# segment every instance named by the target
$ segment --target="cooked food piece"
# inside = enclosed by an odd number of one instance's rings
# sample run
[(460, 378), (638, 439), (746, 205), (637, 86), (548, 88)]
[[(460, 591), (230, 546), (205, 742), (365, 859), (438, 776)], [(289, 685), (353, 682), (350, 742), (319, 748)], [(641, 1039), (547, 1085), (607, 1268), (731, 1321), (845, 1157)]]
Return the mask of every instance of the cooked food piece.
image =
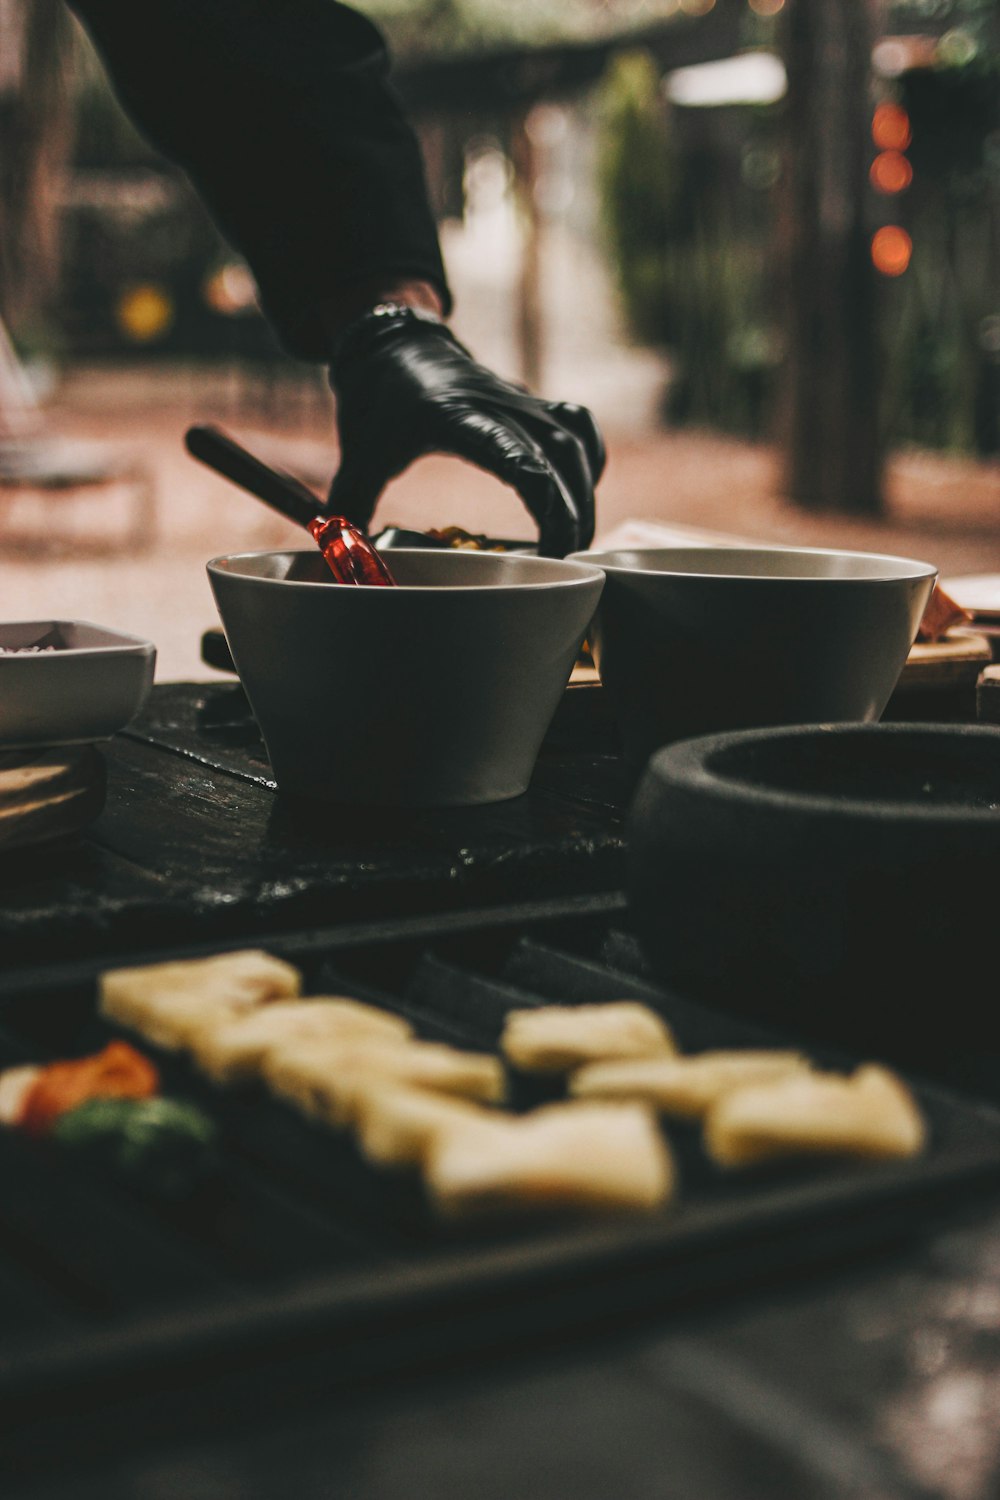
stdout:
[(364, 1038), (296, 1038), (279, 1044), (268, 1050), (261, 1061), (261, 1078), (270, 1092), (292, 1104), (311, 1117), (324, 1118), (323, 1100), (333, 1081), (350, 1079), (361, 1066), (373, 1072), (384, 1053), (409, 1045), (404, 1040), (392, 1037)]
[(324, 1109), (335, 1123), (341, 1116), (353, 1124), (361, 1100), (367, 1091), (372, 1076), (388, 1079), (401, 1086), (407, 1085), (440, 1095), (491, 1104), (501, 1103), (506, 1095), (506, 1077), (501, 1061), (493, 1055), (462, 1050), (443, 1044), (415, 1041), (379, 1054), (370, 1053), (358, 1065), (356, 1079), (340, 1079), (331, 1089), (324, 1103)]
[(665, 1114), (684, 1119), (700, 1119), (715, 1102), (733, 1089), (770, 1081), (809, 1069), (808, 1060), (796, 1051), (713, 1051), (689, 1056), (630, 1059), (593, 1063), (574, 1072), (569, 1081), (569, 1092), (576, 1097), (641, 1101)]
[(159, 1075), (152, 1063), (127, 1043), (115, 1041), (96, 1055), (54, 1063), (42, 1069), (24, 1100), (18, 1124), (28, 1133), (37, 1136), (47, 1135), (58, 1118), (92, 1098), (146, 1098), (158, 1093)]
[(451, 525), (441, 529), (431, 528), (425, 533), (437, 546), (453, 549), (476, 550), (487, 550), (495, 552), (504, 552), (508, 550), (506, 546), (483, 534), (474, 534), (457, 525)]
[(525, 1116), (471, 1123), (440, 1131), (431, 1141), (425, 1168), (425, 1182), (432, 1201), (447, 1216), (526, 1209), (652, 1210), (665, 1204), (673, 1194), (675, 1179), (672, 1157), (650, 1111), (639, 1105), (603, 1104), (571, 1104), (546, 1107)]
[(228, 1085), (260, 1074), (264, 1058), (276, 1048), (291, 1042), (329, 1038), (346, 1040), (383, 1038), (403, 1040), (412, 1035), (412, 1027), (403, 1019), (385, 1010), (347, 998), (335, 997), (312, 997), (305, 1000), (282, 1001), (204, 1026), (191, 1040), (191, 1049), (200, 1068), (217, 1082)]
[(37, 1065), (24, 1065), (5, 1070), (0, 1076), (0, 1126), (15, 1127), (21, 1123), (25, 1103), (43, 1069)]
[(672, 1033), (661, 1017), (645, 1005), (630, 1000), (600, 1004), (569, 1006), (558, 1005), (511, 1011), (506, 1017), (500, 1045), (503, 1052), (514, 1065), (523, 1071), (554, 1073), (564, 1072), (588, 1062), (601, 1059), (674, 1055), (677, 1050)]
[(951, 628), (957, 625), (972, 623), (973, 616), (961, 606), (936, 582), (932, 591), (918, 630), (918, 641), (936, 641), (942, 639)]
[(174, 1199), (188, 1195), (216, 1168), (215, 1129), (208, 1117), (194, 1105), (166, 1098), (120, 1099), (93, 1098), (56, 1120), (51, 1137), (61, 1146), (78, 1152), (87, 1164), (109, 1171), (156, 1196)]
[(496, 1103), (505, 1096), (505, 1077), (499, 1060), (491, 1055), (466, 1052), (443, 1045), (416, 1041), (327, 1039), (313, 1043), (291, 1043), (270, 1053), (264, 1063), (264, 1078), (272, 1091), (292, 1101), (309, 1114), (338, 1126), (352, 1123), (359, 1093), (375, 1076), (441, 1093)]
[(739, 1166), (782, 1156), (809, 1154), (833, 1154), (872, 1158), (908, 1157), (920, 1153), (926, 1142), (926, 1126), (910, 1090), (889, 1070), (866, 1064), (849, 1077), (812, 1073), (791, 1074), (766, 1085), (744, 1088), (726, 1095), (710, 1110), (705, 1123), (705, 1145), (710, 1156), (722, 1166)]
[(100, 978), (99, 1009), (104, 1018), (142, 1034), (155, 1045), (170, 1050), (184, 1048), (211, 1017), (235, 1016), (274, 1001), (297, 997), (301, 990), (301, 976), (295, 968), (263, 951), (249, 950), (202, 959), (108, 971)]
[(473, 1126), (481, 1122), (494, 1123), (503, 1117), (464, 1098), (434, 1092), (395, 1080), (377, 1076), (364, 1082), (357, 1092), (354, 1105), (354, 1127), (362, 1153), (371, 1161), (381, 1166), (404, 1166), (422, 1163), (432, 1144), (442, 1131)]

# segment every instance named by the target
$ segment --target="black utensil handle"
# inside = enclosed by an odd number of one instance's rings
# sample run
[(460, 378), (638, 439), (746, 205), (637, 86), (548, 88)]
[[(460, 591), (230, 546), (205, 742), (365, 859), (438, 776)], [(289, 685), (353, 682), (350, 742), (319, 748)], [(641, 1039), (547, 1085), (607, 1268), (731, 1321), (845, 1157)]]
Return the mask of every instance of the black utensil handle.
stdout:
[(301, 526), (306, 527), (324, 508), (323, 502), (301, 481), (286, 472), (270, 467), (217, 427), (197, 425), (189, 428), (185, 436), (186, 447), (192, 456)]
[(210, 627), (203, 632), (201, 639), (201, 659), (207, 665), (218, 671), (235, 673), (236, 669), (225, 634), (220, 627)]

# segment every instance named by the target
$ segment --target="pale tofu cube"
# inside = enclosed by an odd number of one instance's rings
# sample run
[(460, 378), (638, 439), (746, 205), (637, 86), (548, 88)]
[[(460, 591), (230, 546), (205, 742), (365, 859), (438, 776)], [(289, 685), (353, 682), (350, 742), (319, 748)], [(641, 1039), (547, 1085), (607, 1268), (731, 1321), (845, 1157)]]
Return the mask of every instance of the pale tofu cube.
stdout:
[(27, 1099), (35, 1085), (43, 1070), (39, 1065), (24, 1065), (5, 1070), (0, 1076), (0, 1127), (15, 1127), (20, 1124)]
[(506, 1080), (500, 1061), (491, 1055), (466, 1052), (443, 1045), (412, 1041), (382, 1044), (363, 1041), (347, 1044), (332, 1041), (319, 1044), (310, 1051), (296, 1044), (275, 1051), (265, 1062), (265, 1079), (273, 1091), (297, 1103), (306, 1112), (335, 1126), (345, 1126), (353, 1122), (358, 1094), (374, 1076), (432, 1091), (492, 1103), (503, 1100)]
[(333, 1124), (353, 1124), (366, 1091), (373, 1080), (390, 1080), (399, 1086), (407, 1086), (439, 1095), (489, 1104), (500, 1104), (506, 1096), (506, 1075), (499, 1059), (490, 1054), (468, 1052), (441, 1044), (413, 1042), (389, 1052), (369, 1055), (358, 1060), (352, 1076), (345, 1074), (330, 1082), (322, 1093), (321, 1114)]
[(791, 1075), (767, 1085), (745, 1088), (725, 1096), (710, 1110), (705, 1123), (705, 1145), (710, 1156), (722, 1166), (740, 1166), (779, 1157), (803, 1155), (841, 1155), (865, 1158), (906, 1158), (920, 1153), (927, 1140), (925, 1121), (910, 1091), (893, 1073), (879, 1066), (866, 1065), (849, 1077), (812, 1073)]
[(265, 1058), (277, 1048), (292, 1042), (307, 1042), (330, 1038), (337, 1040), (404, 1040), (413, 1034), (407, 1021), (385, 1010), (347, 998), (335, 997), (312, 997), (305, 1000), (290, 1000), (268, 1005), (235, 1018), (228, 1016), (214, 1024), (207, 1023), (192, 1040), (191, 1048), (200, 1069), (220, 1084), (237, 1083), (260, 1075)]
[(330, 1120), (328, 1096), (338, 1085), (346, 1090), (362, 1068), (370, 1072), (385, 1071), (383, 1055), (412, 1045), (408, 1040), (396, 1037), (350, 1038), (335, 1037), (299, 1038), (281, 1043), (270, 1049), (261, 1060), (261, 1078), (270, 1092), (312, 1118)]
[(296, 997), (301, 991), (301, 976), (295, 968), (263, 951), (246, 950), (199, 960), (182, 961), (110, 971), (101, 976), (99, 987), (99, 1010), (104, 1019), (137, 1032), (159, 1047), (174, 1050), (185, 1047), (210, 1020), (233, 1017), (269, 1003)]
[(513, 1065), (525, 1072), (562, 1073), (594, 1060), (674, 1055), (678, 1051), (670, 1027), (650, 1008), (638, 1002), (619, 1001), (575, 1006), (558, 1005), (511, 1011), (507, 1014), (500, 1044), (501, 1050)]
[(632, 1100), (646, 1103), (661, 1113), (681, 1119), (700, 1119), (719, 1098), (735, 1089), (764, 1083), (809, 1069), (808, 1059), (791, 1051), (717, 1051), (685, 1056), (622, 1060), (594, 1063), (575, 1071), (569, 1081), (569, 1091), (574, 1097)]
[(373, 1077), (357, 1090), (354, 1105), (354, 1127), (360, 1149), (367, 1159), (380, 1166), (402, 1167), (422, 1163), (432, 1144), (443, 1131), (473, 1127), (479, 1122), (495, 1122), (496, 1115), (469, 1100), (434, 1092), (380, 1077)]
[(447, 1217), (520, 1210), (581, 1209), (605, 1211), (650, 1211), (666, 1205), (675, 1191), (675, 1172), (671, 1153), (650, 1111), (639, 1105), (571, 1104), (542, 1108), (528, 1115), (442, 1131), (431, 1141), (425, 1166), (425, 1182), (431, 1201)]

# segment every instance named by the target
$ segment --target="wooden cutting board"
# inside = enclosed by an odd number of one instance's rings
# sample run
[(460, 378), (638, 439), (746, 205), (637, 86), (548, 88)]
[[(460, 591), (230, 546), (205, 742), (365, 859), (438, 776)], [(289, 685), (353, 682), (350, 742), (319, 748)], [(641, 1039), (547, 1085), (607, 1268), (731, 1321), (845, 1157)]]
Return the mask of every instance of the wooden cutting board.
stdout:
[(101, 755), (92, 745), (79, 747), (0, 752), (0, 855), (11, 849), (22, 848), (75, 834), (92, 821), (103, 809), (106, 786), (105, 764)]
[[(897, 690), (950, 688), (975, 683), (980, 671), (993, 660), (993, 646), (988, 636), (975, 631), (955, 629), (939, 642), (916, 642), (912, 647), (897, 685)], [(203, 632), (201, 643), (202, 660), (214, 670), (233, 673), (235, 669), (224, 633), (216, 626)], [(576, 664), (570, 679), (570, 687), (601, 689), (599, 673), (593, 665)]]
[(944, 639), (934, 642), (917, 642), (912, 646), (898, 683), (897, 690), (949, 688), (976, 683), (979, 673), (994, 660), (991, 640), (978, 632), (962, 629), (954, 629)]

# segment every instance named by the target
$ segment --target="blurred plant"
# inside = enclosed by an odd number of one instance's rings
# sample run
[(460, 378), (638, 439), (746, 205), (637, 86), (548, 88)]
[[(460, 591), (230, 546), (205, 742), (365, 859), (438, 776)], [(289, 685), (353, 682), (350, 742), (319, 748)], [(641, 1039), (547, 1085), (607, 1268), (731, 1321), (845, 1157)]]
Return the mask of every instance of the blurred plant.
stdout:
[[(668, 406), (672, 417), (754, 435), (768, 432), (774, 376), (784, 350), (772, 316), (770, 190), (776, 181), (775, 116), (761, 110), (717, 111), (703, 124), (668, 116), (652, 59), (636, 53), (618, 57), (604, 85), (600, 171), (605, 226), (626, 319), (638, 341), (668, 350), (675, 369)], [(898, 208), (914, 243), (909, 271), (882, 286), (884, 360), (883, 417), (889, 440), (991, 454), (1000, 450), (1000, 90), (998, 86), (1000, 0), (932, 0), (974, 30), (974, 48), (951, 30), (944, 36), (936, 67), (908, 72), (894, 86), (912, 121), (912, 182)]]
[(385, 30), (395, 54), (408, 60), (471, 50), (577, 41), (624, 32), (671, 16), (677, 9), (676, 0), (505, 0), (501, 5), (495, 0), (365, 0), (364, 11)]
[(644, 343), (670, 342), (671, 309), (664, 295), (668, 249), (684, 236), (680, 215), (680, 167), (660, 94), (658, 71), (648, 54), (637, 52), (620, 55), (612, 65), (603, 90), (598, 167), (603, 221), (612, 252), (613, 263), (628, 322), (634, 335)]
[(914, 248), (909, 272), (885, 290), (886, 422), (893, 439), (987, 454), (1000, 452), (1000, 348), (991, 333), (1000, 314), (1000, 38), (990, 47), (988, 22), (1000, 20), (1000, 5), (966, 0), (962, 9), (968, 19), (976, 12), (984, 23), (975, 54), (952, 46), (935, 68), (911, 72), (899, 81), (899, 97), (912, 121), (913, 184), (907, 192), (904, 211)]
[(711, 424), (732, 431), (758, 436), (767, 428), (772, 374), (780, 356), (779, 341), (767, 312), (765, 236), (751, 200), (774, 185), (775, 157), (765, 138), (749, 137), (727, 171), (721, 170), (718, 149), (681, 142), (671, 126), (655, 65), (645, 53), (619, 55), (611, 67), (603, 89), (599, 173), (604, 224), (626, 319), (638, 341), (667, 349), (674, 367), (669, 396), (670, 415), (681, 421)]
[(885, 31), (917, 29), (921, 22), (951, 23), (939, 39), (936, 47), (935, 66), (940, 69), (968, 70), (975, 74), (996, 75), (1000, 72), (1000, 5), (997, 0), (887, 0)]

